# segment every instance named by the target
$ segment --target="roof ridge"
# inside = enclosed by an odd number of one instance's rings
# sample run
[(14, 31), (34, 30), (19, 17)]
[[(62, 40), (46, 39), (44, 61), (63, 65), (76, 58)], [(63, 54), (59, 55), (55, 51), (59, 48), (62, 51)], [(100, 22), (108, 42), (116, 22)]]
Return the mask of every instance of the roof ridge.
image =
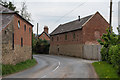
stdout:
[[(77, 21), (78, 19), (75, 20), (62, 24), (59, 25), (63, 25), (71, 23)], [(82, 19), (86, 18), (90, 16), (93, 16), (94, 14), (90, 15), (80, 18)]]

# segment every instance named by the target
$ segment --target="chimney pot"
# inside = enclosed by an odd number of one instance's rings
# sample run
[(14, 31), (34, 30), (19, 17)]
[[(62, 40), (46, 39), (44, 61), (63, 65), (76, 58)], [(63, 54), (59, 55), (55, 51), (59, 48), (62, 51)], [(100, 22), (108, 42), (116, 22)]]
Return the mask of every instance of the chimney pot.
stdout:
[(44, 26), (44, 33), (45, 31), (48, 35), (48, 27), (46, 26)]
[(78, 16), (78, 20), (80, 21), (80, 16)]

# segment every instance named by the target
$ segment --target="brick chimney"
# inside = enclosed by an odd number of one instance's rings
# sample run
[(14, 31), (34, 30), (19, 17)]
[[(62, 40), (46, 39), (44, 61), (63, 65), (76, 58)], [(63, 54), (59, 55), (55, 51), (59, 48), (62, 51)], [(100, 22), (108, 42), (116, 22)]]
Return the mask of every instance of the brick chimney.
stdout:
[(48, 35), (48, 27), (46, 26), (44, 26), (44, 33), (45, 31)]

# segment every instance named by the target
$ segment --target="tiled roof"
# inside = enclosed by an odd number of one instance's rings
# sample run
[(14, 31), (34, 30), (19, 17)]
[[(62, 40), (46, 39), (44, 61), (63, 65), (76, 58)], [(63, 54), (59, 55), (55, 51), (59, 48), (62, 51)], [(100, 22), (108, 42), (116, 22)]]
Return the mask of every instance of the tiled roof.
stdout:
[(2, 16), (2, 19), (1, 17), (0, 22), (2, 22), (2, 29), (4, 29), (13, 19), (14, 15), (10, 14), (1, 15), (1, 13), (0, 16)]
[(6, 8), (1, 5), (0, 6), (0, 13), (13, 13), (16, 12), (11, 10), (7, 8)]
[(50, 39), (50, 35), (44, 31), (37, 37), (40, 37), (44, 32)]
[(2, 29), (0, 26), (0, 31), (3, 29), (13, 20), (14, 14), (18, 15), (20, 17), (28, 23), (33, 26), (30, 22), (25, 19), (15, 11), (13, 11), (9, 9), (4, 7), (5, 6), (0, 5), (0, 25), (2, 25)]
[(91, 15), (80, 19), (80, 20), (81, 21), (77, 20), (64, 24), (60, 25), (49, 35), (54, 35), (67, 32), (72, 31), (79, 29), (82, 29), (83, 26), (81, 26), (93, 16), (94, 15)]

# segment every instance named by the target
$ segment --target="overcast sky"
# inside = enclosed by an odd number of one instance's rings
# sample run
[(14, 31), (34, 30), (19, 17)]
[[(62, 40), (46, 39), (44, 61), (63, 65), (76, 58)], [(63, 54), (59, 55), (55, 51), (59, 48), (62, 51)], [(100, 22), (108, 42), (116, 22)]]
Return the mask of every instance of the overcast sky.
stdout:
[[(16, 5), (18, 10), (20, 9), (21, 3), (22, 1), (26, 1), (26, 2), (28, 9), (28, 10), (32, 15), (33, 22), (32, 22), (34, 25), (33, 31), (35, 34), (37, 30), (36, 29), (36, 24), (39, 23), (39, 34), (42, 33), (43, 29), (45, 25), (49, 27), (49, 33), (50, 33), (57, 27), (59, 26), (57, 25), (63, 24), (70, 21), (77, 19), (79, 15), (82, 17), (88, 16), (89, 15), (94, 14), (98, 11), (100, 12), (105, 19), (109, 22), (109, 5), (110, 7), (109, 1), (111, 0), (12, 0), (10, 1), (14, 1), (15, 5)], [(117, 29), (116, 28), (118, 25), (118, 1), (120, 0), (113, 0), (114, 4), (113, 2), (113, 21), (112, 25), (115, 33), (117, 33)]]

